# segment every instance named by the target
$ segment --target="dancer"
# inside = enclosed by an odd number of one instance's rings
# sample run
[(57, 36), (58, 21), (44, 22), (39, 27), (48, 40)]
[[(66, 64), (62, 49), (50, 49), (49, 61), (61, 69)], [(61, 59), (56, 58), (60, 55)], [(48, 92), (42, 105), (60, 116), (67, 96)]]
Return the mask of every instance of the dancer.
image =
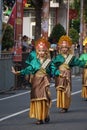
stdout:
[(12, 67), (12, 72), (15, 74), (23, 74), (21, 75), (33, 74), (31, 81), (32, 86), (31, 89), (31, 94), (30, 109), (30, 113), (29, 111), (30, 118), (34, 118), (38, 120), (37, 121), (36, 124), (40, 124), (47, 123), (50, 121), (50, 114), (49, 112), (51, 104), (51, 100), (49, 88), (50, 84), (50, 70), (51, 72), (49, 65), (51, 61), (50, 59), (49, 50), (50, 45), (48, 41), (44, 38), (41, 38), (37, 40), (35, 45), (36, 49), (36, 57), (29, 61), (31, 62), (28, 62), (28, 67), (27, 67), (24, 69), (20, 71), (15, 71), (14, 67)]
[[(82, 93), (81, 94), (82, 98), (86, 100), (87, 102), (87, 64), (83, 69), (82, 82)], [(83, 47), (84, 53), (80, 55), (80, 56), (79, 60), (84, 61), (86, 61), (87, 63), (87, 37), (86, 37), (83, 42)]]
[[(71, 50), (72, 42), (69, 36), (63, 35), (65, 36), (60, 37), (60, 39), (58, 43), (59, 50), (59, 54), (52, 60), (52, 63), (54, 67), (52, 69), (52, 73), (55, 77), (55, 84), (57, 95), (57, 108), (60, 108), (62, 113), (67, 112), (70, 106), (71, 100), (71, 92), (72, 88), (71, 79), (71, 68), (75, 66), (84, 67), (84, 66), (86, 63), (85, 61), (81, 61), (73, 55)], [(60, 69), (60, 74), (58, 77), (58, 72)]]

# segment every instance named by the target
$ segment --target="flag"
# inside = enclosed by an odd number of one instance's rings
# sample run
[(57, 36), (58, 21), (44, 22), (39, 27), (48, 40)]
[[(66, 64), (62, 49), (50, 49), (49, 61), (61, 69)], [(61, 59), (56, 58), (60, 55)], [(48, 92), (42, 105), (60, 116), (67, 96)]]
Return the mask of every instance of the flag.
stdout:
[(8, 24), (12, 25), (14, 28), (14, 24), (16, 16), (16, 1), (12, 9), (11, 15), (10, 15), (8, 20)]

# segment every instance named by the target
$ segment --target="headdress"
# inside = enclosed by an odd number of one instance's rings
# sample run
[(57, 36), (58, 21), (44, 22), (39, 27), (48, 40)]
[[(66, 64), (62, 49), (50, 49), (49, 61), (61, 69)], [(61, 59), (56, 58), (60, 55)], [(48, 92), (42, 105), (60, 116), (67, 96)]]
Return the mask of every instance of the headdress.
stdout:
[(70, 37), (66, 35), (64, 35), (60, 37), (58, 44), (59, 47), (71, 47), (72, 45), (72, 41)]
[(43, 48), (47, 50), (49, 49), (50, 45), (50, 43), (43, 37), (42, 37), (38, 39), (35, 43), (36, 50), (40, 49), (38, 48)]
[(83, 46), (87, 46), (87, 37), (86, 37), (83, 42)]

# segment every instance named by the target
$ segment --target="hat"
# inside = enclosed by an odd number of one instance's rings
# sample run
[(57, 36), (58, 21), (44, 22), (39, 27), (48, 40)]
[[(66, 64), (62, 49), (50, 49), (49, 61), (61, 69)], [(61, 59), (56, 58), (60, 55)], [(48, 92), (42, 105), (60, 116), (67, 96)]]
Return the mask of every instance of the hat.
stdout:
[(66, 35), (64, 35), (60, 37), (58, 44), (59, 47), (71, 47), (72, 45), (72, 41), (70, 37)]
[(86, 37), (83, 42), (83, 46), (87, 46), (87, 37)]
[(44, 37), (42, 37), (38, 39), (35, 43), (36, 50), (41, 49), (39, 48), (43, 48), (47, 50), (48, 48), (49, 50), (50, 44)]

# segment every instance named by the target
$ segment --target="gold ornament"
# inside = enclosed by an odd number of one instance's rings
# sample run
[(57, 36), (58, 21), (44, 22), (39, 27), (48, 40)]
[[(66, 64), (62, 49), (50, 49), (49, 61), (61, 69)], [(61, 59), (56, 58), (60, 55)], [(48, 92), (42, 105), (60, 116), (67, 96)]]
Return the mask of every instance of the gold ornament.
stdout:
[(62, 46), (64, 41), (66, 42), (66, 47), (71, 47), (72, 45), (72, 41), (70, 37), (66, 35), (64, 35), (60, 37), (58, 44), (58, 46)]
[(86, 46), (87, 44), (87, 37), (86, 37), (83, 42), (83, 46)]

